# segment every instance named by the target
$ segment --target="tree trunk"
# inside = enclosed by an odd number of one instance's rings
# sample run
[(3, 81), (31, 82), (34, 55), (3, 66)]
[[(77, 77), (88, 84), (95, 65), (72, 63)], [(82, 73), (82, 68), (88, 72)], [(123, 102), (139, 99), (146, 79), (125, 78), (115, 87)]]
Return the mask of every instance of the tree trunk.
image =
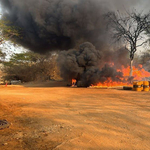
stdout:
[(129, 75), (131, 78), (133, 71), (133, 58), (130, 62), (130, 75)]

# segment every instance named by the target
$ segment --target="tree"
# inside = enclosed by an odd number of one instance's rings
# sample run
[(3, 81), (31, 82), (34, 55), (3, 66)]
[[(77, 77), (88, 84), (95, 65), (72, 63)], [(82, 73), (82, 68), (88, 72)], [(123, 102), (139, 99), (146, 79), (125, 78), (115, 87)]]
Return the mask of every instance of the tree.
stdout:
[(58, 72), (57, 68), (56, 59), (56, 55), (48, 54), (42, 55), (37, 53), (31, 52), (26, 52), (18, 54), (13, 54), (9, 61), (3, 63), (4, 65), (4, 71), (6, 75), (4, 76), (5, 80), (15, 80), (13, 79), (21, 80), (24, 82), (39, 80), (45, 81), (46, 80), (53, 79), (55, 75), (56, 72)]
[(10, 41), (14, 42), (14, 40), (16, 37), (20, 37), (21, 35), (21, 29), (15, 26), (13, 26), (11, 22), (6, 20), (7, 19), (1, 19), (0, 22), (0, 45), (4, 43), (5, 41), (12, 40)]
[(125, 14), (122, 14), (118, 12), (110, 12), (106, 14), (106, 17), (108, 20), (113, 32), (113, 38), (117, 41), (118, 41), (124, 40), (124, 43), (127, 48), (129, 46), (128, 50), (130, 54), (130, 76), (132, 76), (132, 69), (133, 61), (135, 53), (137, 50), (137, 48), (145, 44), (147, 41), (145, 38), (145, 33), (150, 27), (150, 13), (145, 14), (141, 13), (136, 13), (138, 12), (134, 11), (131, 13), (126, 12)]
[[(20, 37), (21, 37), (21, 32), (19, 31), (22, 31), (18, 28), (14, 26), (13, 26), (11, 22), (6, 20), (7, 19), (2, 18), (4, 19), (0, 19), (0, 45), (4, 44), (5, 42), (11, 40), (11, 42), (15, 43), (13, 42), (15, 42), (15, 38)], [(1, 46), (0, 53), (0, 63), (1, 63), (5, 60), (6, 54), (6, 53), (2, 51), (2, 47)]]
[(0, 63), (2, 63), (2, 60), (3, 62), (6, 56), (6, 53), (2, 52), (1, 48), (0, 50)]

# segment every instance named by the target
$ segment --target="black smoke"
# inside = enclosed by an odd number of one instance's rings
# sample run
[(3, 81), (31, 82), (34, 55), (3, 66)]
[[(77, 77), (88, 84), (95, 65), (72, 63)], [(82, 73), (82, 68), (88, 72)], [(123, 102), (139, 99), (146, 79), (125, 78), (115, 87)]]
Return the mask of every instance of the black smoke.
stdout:
[[(122, 72), (116, 71), (116, 65), (111, 66), (110, 61), (111, 63), (111, 59), (110, 59), (107, 64), (104, 56), (103, 53), (95, 48), (91, 43), (87, 42), (85, 42), (79, 46), (79, 49), (71, 49), (67, 51), (61, 51), (58, 57), (58, 64), (60, 69), (61, 75), (67, 82), (68, 79), (68, 82), (72, 80), (70, 79), (75, 79), (79, 82), (77, 82), (78, 86), (82, 86), (86, 87), (92, 85), (90, 84), (95, 84), (99, 82), (104, 82), (108, 80), (108, 78), (114, 81), (122, 81), (121, 79), (123, 76)], [(118, 64), (117, 60), (116, 61)], [(105, 64), (104, 62), (105, 60)]]
[(23, 46), (37, 52), (44, 52), (53, 50), (58, 49), (58, 50), (71, 48), (82, 42), (89, 41), (93, 43), (97, 46), (103, 40), (101, 39), (105, 39), (105, 32), (104, 28), (105, 28), (103, 17), (103, 6), (101, 2), (96, 0), (24, 0), (26, 1), (20, 0), (0, 0), (3, 7), (3, 16), (9, 20), (15, 25), (20, 27), (22, 29), (23, 33), (22, 32), (23, 38), (16, 41)]
[(72, 48), (81, 43), (88, 41), (94, 44), (99, 50), (101, 46), (106, 44), (109, 41), (108, 34), (105, 30), (106, 24), (103, 17), (103, 14), (111, 10), (122, 8), (126, 6), (128, 8), (135, 5), (139, 0), (131, 0), (128, 2), (125, 0), (65, 0), (0, 0), (1, 5), (3, 14), (3, 17), (11, 21), (14, 25), (19, 26), (22, 30), (22, 34), (23, 38), (17, 40), (17, 43), (22, 45), (24, 47), (36, 52), (43, 52), (55, 50), (68, 49)]
[[(16, 42), (24, 47), (36, 52), (45, 53), (43, 52), (58, 50), (67, 50), (60, 53), (58, 58), (58, 62), (61, 72), (62, 77), (66, 80), (74, 78), (78, 80), (81, 85), (86, 86), (96, 83), (99, 81), (103, 82), (109, 78), (111, 78), (117, 82), (122, 75), (120, 72), (116, 72), (116, 68), (118, 68), (122, 65), (127, 65), (128, 59), (128, 54), (125, 49), (113, 51), (112, 46), (108, 46), (111, 42), (109, 35), (109, 30), (106, 30), (107, 24), (104, 18), (104, 14), (111, 10), (119, 11), (123, 10), (128, 11), (130, 7), (137, 6), (137, 4), (142, 4), (147, 2), (147, 7), (150, 2), (147, 0), (144, 1), (140, 0), (129, 0), (131, 1), (123, 0), (0, 0), (1, 5), (3, 13), (3, 17), (9, 20), (16, 26), (20, 27), (22, 31), (23, 38), (16, 39)], [(115, 67), (108, 65), (111, 61), (115, 63)], [(80, 46), (78, 49), (78, 44)], [(92, 43), (88, 43), (88, 41)]]

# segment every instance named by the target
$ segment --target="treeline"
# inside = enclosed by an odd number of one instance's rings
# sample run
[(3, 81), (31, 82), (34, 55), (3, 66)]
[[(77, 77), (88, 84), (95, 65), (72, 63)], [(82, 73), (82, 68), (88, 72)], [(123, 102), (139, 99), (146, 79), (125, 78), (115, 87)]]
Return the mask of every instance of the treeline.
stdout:
[(22, 82), (37, 81), (37, 80), (44, 81), (52, 79), (56, 79), (60, 78), (59, 75), (59, 71), (57, 67), (56, 58), (57, 60), (57, 54), (50, 54), (52, 53), (46, 54), (44, 55), (32, 52), (22, 52), (24, 53), (17, 54), (13, 54), (10, 59), (9, 61), (4, 61), (2, 62), (3, 66), (3, 69), (2, 69), (4, 76), (3, 74), (3, 79), (6, 80), (21, 80)]
[[(42, 54), (31, 52), (25, 52), (17, 54), (13, 54), (10, 58), (9, 61), (6, 61), (6, 54), (4, 53), (0, 50), (0, 80), (10, 81), (11, 80), (21, 80), (22, 82), (37, 81), (56, 80), (61, 79), (60, 74), (59, 68), (57, 66), (57, 55), (59, 54), (55, 53)], [(149, 51), (145, 51), (140, 55), (136, 55), (135, 58), (134, 65), (142, 64), (145, 69), (150, 72), (150, 49)]]

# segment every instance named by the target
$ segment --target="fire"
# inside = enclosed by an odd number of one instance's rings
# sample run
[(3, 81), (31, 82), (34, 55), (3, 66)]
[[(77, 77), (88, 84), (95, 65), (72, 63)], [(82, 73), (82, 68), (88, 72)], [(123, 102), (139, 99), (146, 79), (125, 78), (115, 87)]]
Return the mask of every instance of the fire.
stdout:
[[(106, 79), (108, 80), (102, 83), (100, 82), (94, 85), (90, 85), (92, 86), (101, 87), (108, 87), (123, 86), (132, 86), (131, 81), (130, 83), (128, 79), (129, 79), (130, 70), (130, 66), (129, 65), (126, 69), (123, 65), (122, 68), (117, 70), (117, 72), (122, 72), (123, 76), (123, 78), (119, 78), (121, 81), (118, 82), (114, 81), (110, 78)], [(145, 70), (144, 70), (142, 65), (140, 65), (136, 68), (137, 67), (133, 66), (133, 79), (135, 80), (142, 81), (140, 80), (145, 80), (146, 78), (150, 78), (150, 72), (149, 72)], [(112, 64), (111, 65), (112, 67)]]
[(72, 86), (75, 86), (77, 81), (75, 80), (77, 79), (72, 79)]
[[(150, 76), (150, 72), (149, 72), (145, 70), (144, 70), (142, 65), (139, 65), (137, 69), (134, 65), (133, 68), (133, 74), (134, 80), (143, 80), (145, 78), (149, 78)], [(129, 65), (126, 69), (123, 65), (122, 68), (120, 71), (122, 72), (124, 77), (130, 76), (129, 75), (130, 71), (130, 67)]]
[(112, 79), (110, 78), (108, 78), (107, 81), (106, 81), (102, 83), (99, 82), (99, 83), (95, 85), (90, 85), (92, 86), (105, 87), (110, 87), (121, 86), (132, 85), (130, 83), (118, 82), (112, 81)]

